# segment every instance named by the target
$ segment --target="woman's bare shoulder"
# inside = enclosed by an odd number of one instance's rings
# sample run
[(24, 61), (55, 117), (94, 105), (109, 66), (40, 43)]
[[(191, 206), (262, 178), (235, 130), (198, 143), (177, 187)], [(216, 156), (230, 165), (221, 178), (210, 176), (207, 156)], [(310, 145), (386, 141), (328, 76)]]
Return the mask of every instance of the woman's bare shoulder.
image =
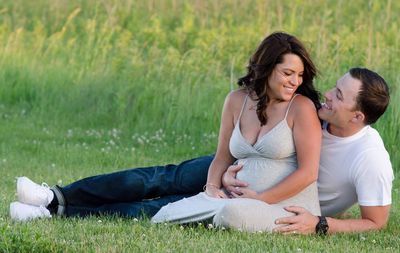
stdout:
[[(294, 124), (296, 122), (300, 123), (303, 122), (307, 122), (307, 126), (310, 126), (307, 128), (314, 129), (315, 131), (320, 128), (320, 122), (318, 118), (317, 110), (312, 100), (307, 97), (302, 95), (299, 95), (293, 100), (291, 108), (289, 112), (288, 119), (289, 123), (291, 120)], [(299, 125), (303, 125), (305, 124), (301, 124)], [(309, 127), (312, 126), (314, 127)]]
[(305, 96), (301, 95), (297, 95), (294, 99), (292, 103), (293, 111), (297, 112), (295, 113), (308, 112), (316, 112), (316, 108), (312, 100)]
[(247, 90), (242, 88), (241, 89), (237, 89), (232, 91), (227, 95), (226, 99), (226, 103), (227, 103), (232, 106), (236, 107), (237, 105), (241, 106), (244, 101), (244, 100), (248, 94)]
[(313, 102), (308, 97), (301, 95), (297, 95), (292, 102), (288, 115), (288, 122), (305, 121), (303, 120), (308, 121), (312, 120), (317, 122), (318, 120), (317, 110)]

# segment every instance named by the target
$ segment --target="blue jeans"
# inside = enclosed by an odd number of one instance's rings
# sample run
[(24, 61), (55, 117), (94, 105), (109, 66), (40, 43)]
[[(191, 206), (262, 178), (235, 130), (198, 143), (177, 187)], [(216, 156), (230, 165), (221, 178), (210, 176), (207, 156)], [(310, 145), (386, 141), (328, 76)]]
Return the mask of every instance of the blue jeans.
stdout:
[(54, 187), (59, 204), (63, 204), (63, 210), (62, 214), (66, 216), (81, 216), (105, 214), (109, 214), (130, 217), (153, 216), (162, 206), (175, 201), (198, 194), (206, 183), (208, 170), (214, 156), (204, 156), (190, 160), (185, 161), (178, 165), (155, 166), (151, 167), (130, 169), (113, 173), (94, 176), (82, 179), (64, 187)]

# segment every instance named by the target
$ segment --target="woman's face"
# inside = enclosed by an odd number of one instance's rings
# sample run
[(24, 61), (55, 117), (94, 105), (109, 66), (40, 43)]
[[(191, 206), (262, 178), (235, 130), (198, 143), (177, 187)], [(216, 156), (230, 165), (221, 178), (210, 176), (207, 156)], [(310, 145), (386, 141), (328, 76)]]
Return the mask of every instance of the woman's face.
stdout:
[(298, 55), (289, 53), (283, 56), (283, 62), (276, 65), (271, 74), (268, 80), (269, 87), (268, 94), (271, 100), (285, 101), (289, 101), (293, 96), (298, 87), (300, 86), (303, 80), (304, 65), (301, 59)]

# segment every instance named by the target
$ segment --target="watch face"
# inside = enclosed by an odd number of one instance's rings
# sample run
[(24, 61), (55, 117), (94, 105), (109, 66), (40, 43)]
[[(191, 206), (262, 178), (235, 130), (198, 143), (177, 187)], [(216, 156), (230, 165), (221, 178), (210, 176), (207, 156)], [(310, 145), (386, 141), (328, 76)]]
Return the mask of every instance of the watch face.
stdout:
[(319, 216), (319, 221), (316, 227), (316, 232), (317, 234), (321, 234), (325, 235), (327, 232), (329, 227), (325, 217), (323, 216)]

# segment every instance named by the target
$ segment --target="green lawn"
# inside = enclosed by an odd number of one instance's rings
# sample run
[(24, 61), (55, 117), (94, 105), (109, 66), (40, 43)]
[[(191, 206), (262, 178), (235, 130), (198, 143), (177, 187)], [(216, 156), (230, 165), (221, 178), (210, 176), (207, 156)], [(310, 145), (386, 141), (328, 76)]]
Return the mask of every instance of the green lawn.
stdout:
[[(60, 0), (46, 1), (2, 0), (0, 4), (0, 176), (3, 188), (0, 194), (0, 252), (133, 252), (154, 251), (187, 252), (337, 252), (393, 252), (400, 248), (399, 203), (399, 179), (394, 181), (391, 217), (387, 228), (380, 232), (328, 236), (324, 238), (313, 236), (288, 236), (209, 229), (202, 226), (182, 227), (178, 225), (151, 225), (146, 219), (138, 221), (113, 217), (94, 217), (83, 219), (54, 219), (20, 223), (10, 222), (8, 204), (15, 199), (15, 177), (25, 175), (38, 182), (64, 185), (86, 176), (114, 171), (119, 169), (177, 162), (198, 156), (215, 152), (220, 114), (224, 97), (235, 86), (236, 79), (244, 74), (247, 59), (263, 37), (273, 31), (282, 30), (296, 35), (306, 43), (320, 71), (315, 85), (323, 92), (334, 84), (336, 79), (353, 66), (364, 66), (379, 72), (388, 82), (391, 89), (391, 104), (386, 114), (375, 126), (380, 132), (390, 154), (396, 177), (399, 171), (400, 157), (398, 149), (400, 118), (399, 106), (400, 26), (397, 16), (400, 11), (400, 3), (396, 1), (255, 1), (183, 1), (175, 0), (129, 1), (64, 1)], [(360, 212), (354, 207), (350, 214), (356, 218)]]

